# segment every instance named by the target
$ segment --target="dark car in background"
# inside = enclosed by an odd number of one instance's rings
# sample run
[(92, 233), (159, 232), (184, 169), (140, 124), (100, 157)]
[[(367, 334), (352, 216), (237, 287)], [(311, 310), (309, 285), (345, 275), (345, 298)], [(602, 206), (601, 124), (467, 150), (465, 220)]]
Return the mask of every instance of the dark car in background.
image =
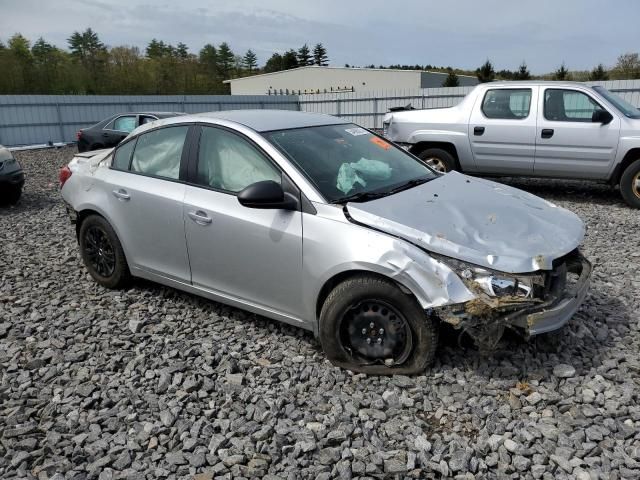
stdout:
[(127, 112), (114, 115), (88, 128), (82, 129), (77, 132), (77, 143), (79, 152), (82, 152), (113, 147), (119, 144), (132, 131), (139, 126), (160, 119), (183, 115), (183, 113), (173, 112)]
[(0, 205), (13, 204), (17, 203), (21, 195), (25, 179), (23, 171), (21, 166), (10, 151), (5, 147), (0, 144)]

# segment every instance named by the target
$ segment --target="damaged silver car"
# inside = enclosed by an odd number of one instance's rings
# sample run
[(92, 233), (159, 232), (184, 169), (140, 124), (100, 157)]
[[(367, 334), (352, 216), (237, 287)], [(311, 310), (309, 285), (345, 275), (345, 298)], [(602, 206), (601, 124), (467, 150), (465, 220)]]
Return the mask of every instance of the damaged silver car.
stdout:
[(506, 329), (515, 329), (527, 337), (558, 329), (569, 320), (586, 296), (591, 267), (578, 251), (585, 229), (577, 215), (523, 191), (455, 172), (440, 174), (386, 140), (358, 126), (330, 116), (298, 112), (246, 110), (182, 116), (139, 127), (115, 149), (78, 154), (60, 173), (61, 190), (76, 230), (82, 258), (91, 276), (104, 287), (121, 288), (133, 277), (141, 277), (314, 331), (331, 363), (353, 370), (374, 374), (415, 373), (424, 369), (435, 356), (440, 325), (444, 321), (485, 347), (494, 345)]

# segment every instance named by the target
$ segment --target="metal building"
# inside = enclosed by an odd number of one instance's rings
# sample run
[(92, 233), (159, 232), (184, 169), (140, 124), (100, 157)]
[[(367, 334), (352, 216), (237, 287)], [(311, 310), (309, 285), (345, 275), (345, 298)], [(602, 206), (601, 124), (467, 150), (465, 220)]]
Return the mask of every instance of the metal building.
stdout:
[[(416, 70), (406, 70), (363, 68), (307, 66), (288, 70), (228, 80), (223, 81), (231, 85), (231, 95), (289, 94), (293, 93), (300, 94), (342, 92), (360, 92), (378, 90), (401, 89), (434, 88), (442, 87), (448, 73)], [(478, 84), (478, 78), (470, 76), (458, 75), (459, 86), (472, 86)]]

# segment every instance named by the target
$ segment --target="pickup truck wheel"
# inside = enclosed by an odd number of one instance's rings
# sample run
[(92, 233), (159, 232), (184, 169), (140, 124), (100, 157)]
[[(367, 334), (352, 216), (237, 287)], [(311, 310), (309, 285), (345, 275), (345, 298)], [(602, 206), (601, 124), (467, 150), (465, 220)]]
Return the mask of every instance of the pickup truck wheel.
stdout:
[(629, 165), (624, 171), (620, 181), (620, 191), (625, 201), (631, 206), (635, 208), (640, 208), (640, 158)]
[(429, 148), (419, 153), (418, 156), (426, 165), (439, 172), (445, 173), (456, 169), (456, 163), (454, 157), (448, 152), (444, 150), (436, 148)]
[(320, 342), (327, 357), (334, 365), (357, 372), (376, 375), (413, 374), (423, 371), (433, 359), (437, 347), (438, 326), (435, 320), (426, 314), (413, 296), (405, 293), (392, 281), (375, 276), (363, 275), (349, 279), (337, 285), (324, 302), (320, 316)]
[(93, 279), (99, 284), (107, 288), (114, 289), (126, 286), (131, 278), (124, 252), (115, 232), (109, 223), (102, 217), (98, 215), (92, 215), (84, 219), (80, 227), (79, 240), (81, 254), (86, 267)]

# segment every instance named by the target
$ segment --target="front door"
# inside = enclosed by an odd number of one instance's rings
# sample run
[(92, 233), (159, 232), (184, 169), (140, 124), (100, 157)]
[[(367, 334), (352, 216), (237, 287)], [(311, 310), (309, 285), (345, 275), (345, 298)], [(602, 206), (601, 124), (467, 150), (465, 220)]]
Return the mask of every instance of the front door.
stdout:
[(108, 213), (124, 248), (131, 269), (139, 269), (187, 283), (191, 280), (184, 233), (183, 204), (186, 185), (181, 182), (179, 173), (188, 126), (173, 126), (153, 130), (123, 144), (116, 149), (111, 169), (103, 172), (108, 202)]
[(218, 295), (294, 317), (301, 299), (302, 285), (302, 212), (277, 209), (255, 209), (242, 206), (237, 199), (237, 193), (250, 184), (264, 180), (281, 182), (282, 174), (269, 158), (246, 138), (223, 128), (203, 126), (201, 130), (195, 177), (187, 188), (184, 205), (184, 219), (193, 285), (207, 289)]
[(605, 179), (615, 159), (619, 137), (620, 120), (612, 111), (613, 119), (608, 125), (591, 121), (595, 112), (604, 109), (596, 100), (585, 92), (573, 89), (545, 88), (539, 100), (540, 110), (536, 139), (536, 154), (534, 172), (537, 176), (550, 176), (593, 179)]
[(477, 170), (482, 173), (529, 175), (533, 173), (535, 152), (536, 108), (537, 87), (526, 88), (497, 88), (487, 90), (483, 98), (478, 98), (471, 114), (468, 133)]

